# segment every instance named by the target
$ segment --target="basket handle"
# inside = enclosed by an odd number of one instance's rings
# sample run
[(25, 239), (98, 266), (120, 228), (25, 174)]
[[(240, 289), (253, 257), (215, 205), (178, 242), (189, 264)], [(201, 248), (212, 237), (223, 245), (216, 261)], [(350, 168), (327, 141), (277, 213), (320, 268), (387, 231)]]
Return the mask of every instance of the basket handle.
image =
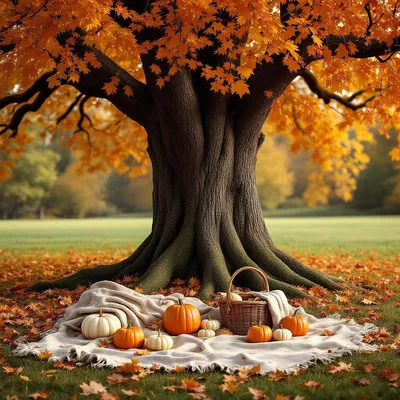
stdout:
[(251, 270), (257, 273), (262, 277), (264, 284), (264, 290), (268, 292), (270, 291), (269, 286), (267, 278), (263, 271), (257, 268), (249, 266), (244, 266), (233, 273), (229, 281), (227, 286), (226, 297), (226, 304), (227, 312), (229, 312), (231, 307), (231, 301), (230, 297), (232, 285), (234, 278), (240, 273), (247, 270)]

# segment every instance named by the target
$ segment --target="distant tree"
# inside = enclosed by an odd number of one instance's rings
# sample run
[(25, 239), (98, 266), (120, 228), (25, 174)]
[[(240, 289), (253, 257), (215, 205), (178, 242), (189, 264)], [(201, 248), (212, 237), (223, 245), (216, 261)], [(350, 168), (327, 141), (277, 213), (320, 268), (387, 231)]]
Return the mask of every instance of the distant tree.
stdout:
[(73, 165), (69, 165), (65, 173), (58, 178), (50, 193), (47, 204), (51, 212), (56, 216), (66, 218), (81, 218), (87, 216), (102, 216), (110, 213), (114, 210), (104, 199), (105, 195), (104, 190), (105, 178), (100, 174), (78, 174)]
[(150, 172), (144, 175), (142, 175), (132, 178), (127, 174), (121, 174), (114, 172), (109, 175), (106, 187), (106, 198), (109, 203), (112, 204), (122, 212), (148, 212), (152, 211), (152, 177)]
[(378, 135), (375, 142), (369, 145), (367, 153), (370, 158), (369, 164), (361, 173), (357, 181), (357, 188), (353, 196), (352, 207), (359, 209), (367, 209), (380, 208), (385, 205), (385, 200), (393, 191), (395, 184), (395, 178), (398, 173), (397, 165), (387, 156), (396, 143), (396, 132), (391, 131), (391, 138), (389, 139)]
[(27, 151), (16, 161), (12, 178), (4, 183), (0, 183), (0, 207), (3, 218), (14, 218), (21, 214), (28, 209), (37, 211), (48, 196), (49, 192), (56, 180), (57, 176), (56, 165), (60, 157), (42, 142), (38, 141), (27, 146)]
[(287, 145), (276, 143), (276, 139), (270, 136), (266, 136), (263, 146), (260, 148), (257, 159), (256, 177), (257, 189), (260, 199), (262, 207), (269, 210), (277, 208), (282, 203), (293, 193), (294, 175), (289, 169), (290, 160)]
[(70, 164), (74, 162), (73, 157), (71, 149), (67, 147), (61, 143), (59, 137), (54, 137), (49, 144), (49, 148), (56, 152), (58, 155), (59, 153), (59, 159), (56, 166), (58, 175), (60, 175), (64, 173), (67, 169)]
[(384, 207), (388, 212), (395, 213), (400, 213), (400, 173), (398, 173), (396, 177), (393, 179), (394, 185), (392, 192), (386, 197), (384, 203)]

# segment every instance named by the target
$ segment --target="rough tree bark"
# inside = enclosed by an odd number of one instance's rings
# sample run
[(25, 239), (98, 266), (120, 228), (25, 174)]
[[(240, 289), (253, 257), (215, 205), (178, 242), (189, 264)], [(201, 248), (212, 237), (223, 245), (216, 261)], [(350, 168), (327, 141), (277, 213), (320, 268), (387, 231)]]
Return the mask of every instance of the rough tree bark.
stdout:
[[(144, 60), (147, 82), (154, 105), (152, 115), (144, 125), (148, 133), (148, 151), (153, 167), (153, 222), (151, 234), (130, 257), (117, 264), (82, 270), (71, 276), (52, 282), (40, 282), (32, 286), (32, 290), (44, 290), (50, 288), (70, 288), (105, 279), (113, 279), (136, 274), (140, 276), (137, 285), (142, 286), (145, 292), (152, 292), (164, 287), (174, 278), (199, 277), (202, 283), (200, 296), (206, 297), (216, 291), (224, 290), (231, 275), (235, 270), (245, 265), (257, 266), (266, 272), (272, 289), (283, 289), (288, 296), (297, 297), (305, 294), (295, 286), (311, 287), (317, 284), (333, 290), (342, 288), (337, 280), (304, 265), (275, 246), (264, 223), (263, 215), (256, 189), (255, 172), (257, 153), (263, 141), (261, 129), (275, 99), (279, 97), (295, 76), (285, 68), (263, 64), (250, 82), (252, 93), (241, 101), (235, 97), (210, 92), (199, 79), (188, 71), (180, 72), (161, 90), (155, 85), (148, 70), (151, 61)], [(255, 289), (261, 289), (262, 283), (258, 275), (250, 273), (241, 275), (238, 284)], [(273, 98), (266, 98), (264, 90), (272, 90)], [(257, 76), (269, 75), (267, 80), (258, 81)]]

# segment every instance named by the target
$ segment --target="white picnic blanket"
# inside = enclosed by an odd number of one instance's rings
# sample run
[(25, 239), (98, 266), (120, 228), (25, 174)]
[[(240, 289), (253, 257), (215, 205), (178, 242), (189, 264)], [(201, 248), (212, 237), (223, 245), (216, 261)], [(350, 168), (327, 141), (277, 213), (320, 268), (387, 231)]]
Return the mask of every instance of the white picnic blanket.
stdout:
[[(139, 356), (142, 367), (150, 367), (154, 363), (169, 371), (178, 365), (194, 371), (202, 372), (219, 368), (228, 372), (234, 372), (237, 366), (252, 366), (260, 364), (263, 373), (279, 370), (290, 372), (297, 369), (306, 367), (318, 361), (329, 362), (346, 354), (359, 351), (374, 351), (377, 347), (362, 342), (363, 335), (377, 327), (371, 324), (360, 325), (352, 321), (348, 322), (344, 319), (330, 318), (319, 319), (307, 313), (301, 307), (298, 313), (308, 318), (310, 329), (306, 336), (283, 342), (249, 343), (245, 336), (233, 335), (222, 335), (207, 339), (185, 334), (173, 337), (174, 344), (173, 349), (166, 351), (152, 352), (148, 355)], [(128, 319), (132, 321), (132, 325), (143, 327), (146, 338), (156, 332), (145, 327), (162, 318), (163, 313), (168, 306), (178, 302), (178, 298), (183, 298), (182, 294), (162, 295), (144, 295), (111, 281), (102, 281), (94, 284), (82, 294), (77, 303), (67, 308), (63, 317), (56, 323), (55, 328), (47, 333), (38, 343), (19, 343), (13, 353), (19, 356), (37, 355), (46, 349), (53, 354), (49, 361), (64, 360), (74, 360), (78, 365), (89, 364), (96, 367), (107, 366), (115, 367), (130, 361), (137, 349), (125, 351), (118, 350), (111, 344), (106, 348), (98, 346), (100, 339), (89, 340), (79, 333), (82, 321), (87, 314), (98, 313), (100, 306), (104, 312), (115, 314), (121, 321), (122, 326), (126, 326)], [(255, 296), (268, 300), (275, 327), (283, 316), (293, 314), (295, 308), (289, 304), (283, 292), (278, 290), (270, 292), (250, 292)], [(196, 297), (186, 297), (183, 302), (195, 305), (204, 319), (209, 315), (213, 318), (220, 318), (219, 309), (210, 307)], [(320, 336), (327, 329), (336, 333), (331, 336)]]

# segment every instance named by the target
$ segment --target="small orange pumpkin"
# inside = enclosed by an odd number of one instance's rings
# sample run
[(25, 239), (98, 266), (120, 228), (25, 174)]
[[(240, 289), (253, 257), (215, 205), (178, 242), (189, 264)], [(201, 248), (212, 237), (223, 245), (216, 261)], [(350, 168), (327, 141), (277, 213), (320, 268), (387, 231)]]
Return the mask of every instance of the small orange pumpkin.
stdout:
[(138, 348), (142, 347), (145, 339), (143, 330), (139, 327), (134, 326), (130, 326), (129, 322), (127, 328), (120, 328), (114, 335), (114, 344), (117, 348), (126, 349), (134, 348)]
[(201, 323), (201, 317), (200, 313), (197, 308), (193, 305), (189, 304), (183, 304), (182, 299), (178, 299), (179, 304), (175, 304), (168, 307), (164, 313), (163, 318), (163, 325), (166, 332), (172, 335), (189, 334), (198, 331), (200, 327)]
[(249, 342), (253, 343), (264, 342), (268, 342), (271, 340), (272, 336), (272, 331), (270, 327), (265, 325), (253, 325), (255, 326), (251, 326), (248, 330), (247, 337)]
[(293, 336), (305, 336), (309, 329), (309, 326), (307, 318), (303, 316), (297, 315), (296, 315), (299, 309), (297, 309), (292, 316), (287, 316), (282, 319), (281, 322), (282, 327), (291, 331)]

